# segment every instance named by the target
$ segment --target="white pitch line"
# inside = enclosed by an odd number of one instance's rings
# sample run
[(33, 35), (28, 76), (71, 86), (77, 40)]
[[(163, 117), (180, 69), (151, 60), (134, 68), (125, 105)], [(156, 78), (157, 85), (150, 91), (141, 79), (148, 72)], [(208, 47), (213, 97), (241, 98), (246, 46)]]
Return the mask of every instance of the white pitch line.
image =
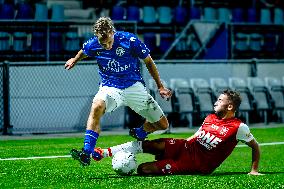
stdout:
[[(68, 155), (63, 155), (65, 156), (48, 156), (34, 157), (18, 158), (9, 158), (1, 159), (0, 157), (0, 161), (8, 161), (23, 160), (27, 160), (42, 159), (47, 159), (62, 158), (69, 158), (72, 156)], [(284, 142), (273, 142), (269, 143), (261, 143), (258, 145), (263, 146), (279, 145), (283, 145), (284, 143)], [(235, 147), (247, 147), (247, 145), (238, 145)]]
[[(259, 143), (259, 146), (265, 146), (278, 145), (283, 145), (284, 143), (284, 142), (273, 142), (269, 143)], [(249, 147), (246, 145), (238, 145), (235, 147)]]
[(70, 155), (66, 155), (64, 156), (48, 156), (34, 157), (18, 158), (11, 158), (1, 159), (0, 157), (0, 161), (6, 161), (21, 160), (27, 160), (42, 159), (47, 159), (62, 158), (67, 158), (71, 157)]

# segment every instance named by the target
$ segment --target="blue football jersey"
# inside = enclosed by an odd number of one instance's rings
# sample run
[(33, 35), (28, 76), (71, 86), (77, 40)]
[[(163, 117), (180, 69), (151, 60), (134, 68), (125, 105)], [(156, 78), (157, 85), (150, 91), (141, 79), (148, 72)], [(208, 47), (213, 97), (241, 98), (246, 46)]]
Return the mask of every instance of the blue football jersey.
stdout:
[(95, 36), (83, 44), (83, 51), (88, 57), (92, 57), (96, 59), (99, 67), (99, 73), (101, 77), (103, 87), (104, 86), (108, 86), (117, 88), (122, 89), (126, 88), (132, 85), (138, 81), (142, 82), (144, 84), (140, 71), (140, 59), (145, 59), (149, 54), (149, 50), (144, 43), (141, 42), (136, 35), (127, 32), (117, 31), (114, 35), (114, 42), (112, 48), (108, 50), (103, 49), (99, 43), (97, 37)]

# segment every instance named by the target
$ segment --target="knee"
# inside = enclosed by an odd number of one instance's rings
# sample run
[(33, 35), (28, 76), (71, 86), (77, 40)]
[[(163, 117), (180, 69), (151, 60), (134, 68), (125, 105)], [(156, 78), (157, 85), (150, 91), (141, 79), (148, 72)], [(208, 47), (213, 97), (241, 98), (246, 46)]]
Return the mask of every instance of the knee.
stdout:
[(160, 120), (159, 123), (160, 121), (159, 125), (161, 130), (165, 130), (169, 128), (169, 123), (166, 117), (167, 116), (163, 116)]
[(105, 105), (104, 101), (96, 101), (98, 102), (93, 102), (92, 106), (91, 113), (93, 117), (101, 117), (103, 114), (105, 110)]

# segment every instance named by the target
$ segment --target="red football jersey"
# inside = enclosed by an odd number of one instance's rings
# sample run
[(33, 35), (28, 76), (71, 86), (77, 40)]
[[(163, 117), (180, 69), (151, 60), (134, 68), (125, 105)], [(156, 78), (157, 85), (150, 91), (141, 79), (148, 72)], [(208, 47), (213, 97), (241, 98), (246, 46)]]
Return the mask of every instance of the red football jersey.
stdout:
[[(209, 114), (205, 119), (202, 125), (199, 130), (195, 133), (195, 137), (187, 143), (188, 147), (193, 150), (194, 157), (193, 158), (193, 162), (198, 172), (207, 173), (211, 173), (230, 155), (234, 148), (237, 144), (239, 140), (243, 140), (247, 142), (253, 139), (247, 126), (241, 120), (237, 118), (223, 119), (218, 118), (215, 114)], [(242, 128), (242, 131), (239, 130), (240, 125), (245, 126), (245, 129)]]

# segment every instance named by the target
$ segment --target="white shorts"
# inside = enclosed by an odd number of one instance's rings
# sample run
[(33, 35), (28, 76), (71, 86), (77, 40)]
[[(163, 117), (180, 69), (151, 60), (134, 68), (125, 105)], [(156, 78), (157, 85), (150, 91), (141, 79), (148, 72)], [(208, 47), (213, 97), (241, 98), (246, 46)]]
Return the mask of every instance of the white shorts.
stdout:
[(106, 105), (106, 112), (111, 112), (121, 106), (127, 106), (146, 119), (148, 122), (153, 123), (159, 121), (164, 114), (159, 105), (147, 91), (145, 86), (140, 82), (136, 82), (135, 84), (125, 89), (119, 89), (112, 87), (104, 86), (100, 86), (98, 93), (94, 96), (93, 102), (99, 99), (105, 101)]

